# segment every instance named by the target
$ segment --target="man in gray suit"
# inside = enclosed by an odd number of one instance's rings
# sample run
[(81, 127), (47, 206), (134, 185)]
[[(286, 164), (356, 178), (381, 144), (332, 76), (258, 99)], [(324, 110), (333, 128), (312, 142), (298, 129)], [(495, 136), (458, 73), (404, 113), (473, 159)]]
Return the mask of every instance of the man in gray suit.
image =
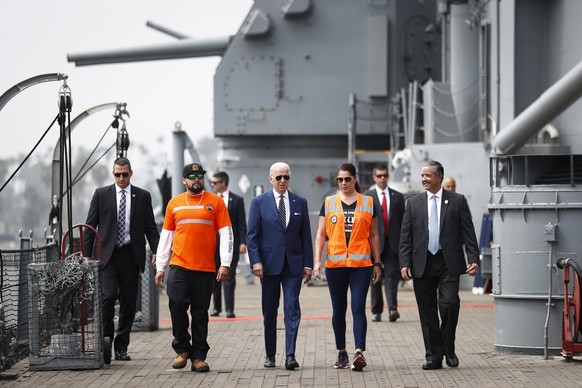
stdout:
[(378, 165), (373, 168), (373, 179), (376, 186), (364, 193), (372, 197), (377, 214), (382, 214), (382, 218), (378, 217), (378, 228), (381, 245), (381, 260), (383, 264), (383, 281), (371, 285), (372, 322), (380, 322), (384, 306), (382, 291), (382, 282), (384, 284), (389, 314), (389, 322), (395, 322), (400, 316), (397, 307), (397, 293), (400, 280), (400, 270), (398, 254), (401, 227), (405, 206), (405, 202), (403, 194), (388, 187), (389, 173), (386, 165)]
[[(455, 336), (460, 308), (459, 289), (459, 276), (466, 273), (473, 277), (477, 272), (479, 260), (479, 251), (471, 215), (466, 199), (463, 195), (447, 191), (441, 187), (444, 174), (444, 167), (438, 161), (429, 161), (424, 164), (421, 175), (422, 182), (425, 192), (408, 199), (402, 224), (400, 244), (400, 256), (401, 274), (404, 279), (413, 278), (414, 291), (418, 307), (426, 354), (426, 363), (421, 366), (423, 370), (441, 369), (444, 355), (448, 367), (456, 367), (460, 364), (455, 352)], [(465, 247), (469, 264), (465, 260), (463, 246)], [(439, 312), (442, 321), (439, 325)]]

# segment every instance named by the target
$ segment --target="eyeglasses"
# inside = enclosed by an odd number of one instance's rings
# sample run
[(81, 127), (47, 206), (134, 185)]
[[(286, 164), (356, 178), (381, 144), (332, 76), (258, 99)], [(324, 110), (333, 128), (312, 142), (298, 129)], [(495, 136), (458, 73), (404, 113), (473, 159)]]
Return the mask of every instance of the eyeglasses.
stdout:
[(200, 173), (196, 173), (194, 174), (190, 174), (186, 176), (187, 179), (192, 180), (198, 179), (200, 180), (204, 179), (204, 174)]
[(212, 180), (211, 185), (216, 185), (223, 182), (224, 181), (220, 180), (218, 181), (213, 181)]
[(339, 183), (343, 183), (345, 181), (346, 183), (350, 183), (352, 181), (353, 177), (349, 176), (345, 177), (337, 177), (336, 180)]
[(387, 178), (388, 176), (388, 174), (376, 174), (375, 176), (378, 178)]
[(122, 177), (120, 176), (127, 177), (129, 176), (129, 173), (128, 172), (124, 172), (122, 173), (114, 173), (114, 176), (117, 178)]
[(283, 180), (288, 181), (290, 180), (290, 175), (279, 175), (275, 177), (276, 182), (277, 181), (281, 181), (281, 179), (285, 179)]

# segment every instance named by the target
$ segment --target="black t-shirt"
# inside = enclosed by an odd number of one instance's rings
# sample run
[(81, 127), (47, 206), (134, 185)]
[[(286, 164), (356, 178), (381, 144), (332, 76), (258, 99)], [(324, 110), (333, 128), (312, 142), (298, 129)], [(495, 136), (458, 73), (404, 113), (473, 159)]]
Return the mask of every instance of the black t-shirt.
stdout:
[[(357, 201), (355, 201), (349, 205), (342, 201), (342, 207), (344, 215), (345, 221), (345, 226), (346, 246), (348, 246), (353, 225), (355, 209), (356, 207)], [(325, 200), (320, 210), (320, 216), (325, 217)], [(376, 210), (374, 206), (373, 211), (373, 217), (376, 217)]]

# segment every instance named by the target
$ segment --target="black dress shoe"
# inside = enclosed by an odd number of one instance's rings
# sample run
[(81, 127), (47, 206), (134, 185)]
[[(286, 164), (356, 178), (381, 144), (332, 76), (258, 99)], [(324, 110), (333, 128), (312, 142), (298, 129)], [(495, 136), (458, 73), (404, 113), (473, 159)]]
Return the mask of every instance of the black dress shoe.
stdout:
[(437, 363), (433, 361), (429, 361), (422, 365), (422, 369), (425, 370), (431, 370), (442, 369), (442, 363)]
[(299, 365), (295, 358), (296, 357), (292, 354), (293, 355), (288, 355), (286, 358), (285, 364), (285, 368), (288, 370), (294, 370), (294, 369), (299, 367)]
[(449, 367), (454, 368), (458, 367), (459, 365), (459, 360), (457, 356), (453, 353), (453, 354), (445, 356), (446, 363)]
[(265, 358), (264, 365), (265, 368), (271, 368), (276, 366), (275, 363), (275, 356), (273, 355), (269, 356), (268, 354)]
[(132, 358), (128, 355), (127, 351), (115, 351), (115, 360), (126, 361), (132, 360), (130, 359)]
[(217, 310), (213, 310), (213, 312), (209, 315), (212, 317), (218, 317), (220, 314), (221, 313)]
[(235, 314), (231, 311), (227, 311), (226, 313), (226, 317), (229, 318), (236, 318)]
[(374, 314), (372, 318), (372, 322), (381, 322), (382, 320), (381, 314)]

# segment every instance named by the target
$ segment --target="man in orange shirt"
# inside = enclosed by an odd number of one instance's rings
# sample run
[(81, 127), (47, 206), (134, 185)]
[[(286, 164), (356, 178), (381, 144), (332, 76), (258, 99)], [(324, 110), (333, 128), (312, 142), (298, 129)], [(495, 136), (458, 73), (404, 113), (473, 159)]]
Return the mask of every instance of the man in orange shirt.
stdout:
[[(182, 182), (186, 187), (186, 192), (171, 199), (167, 205), (165, 218), (157, 253), (155, 282), (158, 287), (163, 287), (164, 277), (164, 268), (169, 264), (167, 288), (174, 340), (171, 344), (177, 355), (172, 362), (172, 367), (176, 369), (184, 368), (190, 358), (192, 362), (191, 370), (197, 372), (208, 372), (210, 368), (206, 361), (209, 345), (207, 341), (209, 320), (208, 313), (214, 280), (223, 281), (228, 277), (233, 251), (233, 233), (227, 207), (218, 195), (204, 191), (204, 176), (206, 172), (198, 162), (184, 166)], [(221, 265), (217, 271), (214, 259), (217, 235), (220, 235), (220, 247)], [(192, 318), (191, 336), (188, 331), (189, 327), (188, 308)]]

